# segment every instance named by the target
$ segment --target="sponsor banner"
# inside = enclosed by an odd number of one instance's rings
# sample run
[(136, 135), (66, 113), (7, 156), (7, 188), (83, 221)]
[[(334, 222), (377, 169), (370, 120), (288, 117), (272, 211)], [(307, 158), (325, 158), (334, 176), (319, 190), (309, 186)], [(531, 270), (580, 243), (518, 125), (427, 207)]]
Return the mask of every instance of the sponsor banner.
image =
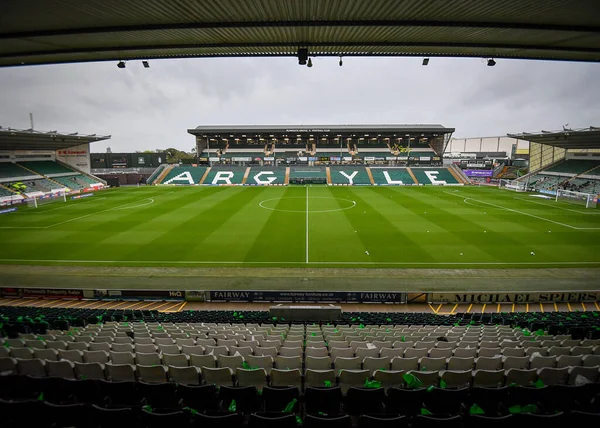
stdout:
[(600, 292), (584, 292), (559, 292), (505, 293), (429, 293), (428, 300), (431, 303), (529, 303), (548, 303), (587, 302), (594, 302), (600, 300)]
[(85, 193), (83, 194), (78, 195), (74, 196), (71, 196), (71, 199), (74, 200), (89, 197), (94, 196), (94, 193)]
[(17, 211), (17, 208), (15, 207), (10, 208), (1, 210), (0, 209), (0, 214), (4, 214), (12, 212)]
[(334, 156), (330, 157), (330, 160), (333, 161), (341, 161), (342, 159), (342, 158), (338, 156), (336, 157), (337, 156)]
[(0, 297), (20, 297), (20, 289), (16, 288), (0, 288)]
[(202, 302), (206, 300), (206, 293), (203, 291), (199, 291), (189, 290), (185, 292), (185, 300), (188, 301), (198, 301)]
[(462, 171), (469, 177), (492, 177), (493, 175), (493, 170), (471, 170), (467, 169)]
[(377, 303), (406, 303), (406, 294), (394, 292), (331, 292), (309, 291), (249, 291), (219, 290), (205, 292), (207, 301), (229, 301), (252, 302), (256, 301), (273, 302), (357, 302), (366, 303), (370, 302)]
[(273, 157), (264, 157), (264, 161), (273, 161), (276, 159)]
[(22, 297), (52, 298), (59, 299), (83, 299), (83, 291), (75, 289), (60, 289), (26, 288), (20, 289)]
[(94, 290), (94, 297), (101, 299), (146, 300), (183, 300), (185, 297), (185, 291), (173, 290)]
[(252, 158), (250, 157), (233, 157), (230, 159), (234, 162), (251, 162), (252, 160)]
[(300, 156), (299, 158), (298, 156), (298, 161), (304, 162), (308, 161), (308, 158), (306, 157)]
[(210, 162), (219, 162), (220, 160), (220, 158), (218, 157), (210, 157), (208, 158)]
[(419, 157), (419, 160), (422, 161), (431, 161), (431, 157)]
[(67, 149), (61, 150), (56, 151), (56, 159), (68, 165), (84, 172), (90, 175), (91, 169), (91, 164), (89, 150), (89, 143), (85, 143), (80, 145), (71, 147)]
[(375, 159), (375, 157), (368, 157), (366, 155), (363, 159), (366, 161), (374, 161)]
[[(538, 192), (544, 194), (555, 196), (556, 196), (556, 191), (543, 189), (539, 189)], [(510, 186), (505, 186), (508, 187)]]

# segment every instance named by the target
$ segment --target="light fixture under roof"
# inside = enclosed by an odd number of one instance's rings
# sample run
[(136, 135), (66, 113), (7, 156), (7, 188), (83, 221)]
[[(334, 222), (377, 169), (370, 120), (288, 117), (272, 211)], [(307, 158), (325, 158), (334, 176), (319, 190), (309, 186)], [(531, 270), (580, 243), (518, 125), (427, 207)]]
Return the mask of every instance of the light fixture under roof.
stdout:
[(117, 67), (121, 69), (125, 69), (126, 67), (126, 63), (123, 61), (119, 61), (117, 65)]
[(150, 68), (149, 63), (147, 60), (143, 60), (142, 63), (144, 68)]
[(424, 66), (427, 66), (429, 63), (429, 58), (424, 58), (422, 62), (423, 67)]
[(490, 58), (487, 62), (487, 66), (488, 66), (492, 67), (496, 65), (496, 61), (494, 59)]

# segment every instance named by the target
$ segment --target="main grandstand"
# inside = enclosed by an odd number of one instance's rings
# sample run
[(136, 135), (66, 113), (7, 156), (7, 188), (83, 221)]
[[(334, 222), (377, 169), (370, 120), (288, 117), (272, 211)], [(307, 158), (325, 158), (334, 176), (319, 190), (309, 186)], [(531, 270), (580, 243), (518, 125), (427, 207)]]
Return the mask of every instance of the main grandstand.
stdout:
[[(531, 142), (530, 174), (495, 187), (494, 176), (474, 186), (459, 165), (442, 160), (453, 129), (435, 125), (200, 127), (187, 131), (195, 136), (198, 158), (194, 165), (165, 164), (148, 173), (150, 186), (110, 188), (89, 170), (89, 144), (106, 137), (0, 129), (0, 201), (9, 206), (0, 210), (0, 408), (3, 426), (77, 427), (160, 426), (316, 428), (358, 427), (469, 428), (530, 424), (597, 426), (600, 414), (599, 214), (578, 196), (562, 199), (564, 192), (590, 195), (597, 192), (598, 128), (510, 136)], [(311, 56), (393, 55), (462, 56), (509, 58), (599, 61), (597, 2), (472, 1), (453, 2), (362, 0), (303, 2), (265, 1), (174, 2), (123, 0), (96, 2), (7, 2), (1, 18), (0, 66), (107, 60), (144, 60), (167, 57), (290, 56), (309, 64)], [(500, 150), (489, 150), (490, 159), (473, 162), (473, 168), (508, 174), (510, 165), (493, 164)]]

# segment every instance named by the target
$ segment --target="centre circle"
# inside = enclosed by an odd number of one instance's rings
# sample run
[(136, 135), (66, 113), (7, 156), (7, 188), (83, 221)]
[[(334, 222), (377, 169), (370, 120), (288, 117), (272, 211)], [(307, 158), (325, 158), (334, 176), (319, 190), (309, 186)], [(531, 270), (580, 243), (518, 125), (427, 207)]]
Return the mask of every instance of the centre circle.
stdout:
[(357, 202), (348, 199), (331, 197), (315, 197), (311, 196), (308, 200), (304, 197), (292, 197), (272, 198), (261, 201), (259, 204), (261, 208), (273, 211), (305, 213), (325, 213), (342, 211), (354, 208)]

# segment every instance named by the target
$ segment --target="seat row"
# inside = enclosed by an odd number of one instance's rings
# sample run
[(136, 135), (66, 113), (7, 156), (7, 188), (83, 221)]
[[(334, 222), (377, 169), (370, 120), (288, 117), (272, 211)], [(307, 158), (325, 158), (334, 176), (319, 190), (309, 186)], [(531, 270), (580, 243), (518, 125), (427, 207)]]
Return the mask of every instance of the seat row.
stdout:
[[(3, 418), (3, 426), (23, 426), (24, 420), (34, 426), (61, 426), (102, 427), (112, 425), (133, 427), (142, 426), (150, 427), (166, 425), (212, 427), (219, 423), (223, 426), (244, 426), (244, 415), (258, 413), (258, 420), (252, 421), (255, 416), (250, 416), (249, 426), (287, 428), (290, 415), (310, 426), (315, 423), (328, 428), (340, 426), (349, 427), (355, 416), (360, 416), (359, 425), (373, 428), (384, 427), (430, 426), (459, 427), (505, 427), (507, 422), (523, 423), (540, 421), (551, 426), (568, 421), (579, 426), (597, 426), (600, 415), (599, 385), (484, 388), (480, 387), (454, 389), (430, 388), (404, 389), (362, 388), (350, 387), (344, 397), (340, 387), (314, 388), (309, 386), (301, 396), (297, 387), (276, 388), (265, 386), (259, 396), (255, 387), (205, 386), (190, 386), (170, 384), (151, 384), (143, 382), (109, 382), (98, 380), (71, 381), (57, 378), (33, 378), (25, 376), (0, 376), (0, 412)], [(312, 415), (320, 415), (314, 420)]]
[(83, 363), (64, 360), (58, 361), (49, 361), (37, 359), (25, 360), (5, 358), (0, 360), (0, 370), (4, 373), (12, 373), (40, 377), (50, 376), (71, 379), (103, 379), (115, 381), (129, 381), (142, 380), (146, 382), (164, 383), (169, 381), (184, 384), (202, 384), (252, 386), (262, 389), (264, 385), (279, 386), (323, 386), (339, 384), (345, 392), (349, 387), (364, 386), (373, 381), (386, 388), (393, 387), (436, 386), (442, 384), (449, 387), (476, 386), (529, 385), (539, 380), (546, 384), (574, 384), (599, 382), (600, 366), (586, 367), (544, 367), (537, 369), (533, 368), (489, 369), (439, 370), (423, 367), (419, 370), (346, 368), (342, 369), (280, 368), (246, 367), (215, 367), (213, 359), (212, 365), (190, 366), (153, 365), (104, 363)]

